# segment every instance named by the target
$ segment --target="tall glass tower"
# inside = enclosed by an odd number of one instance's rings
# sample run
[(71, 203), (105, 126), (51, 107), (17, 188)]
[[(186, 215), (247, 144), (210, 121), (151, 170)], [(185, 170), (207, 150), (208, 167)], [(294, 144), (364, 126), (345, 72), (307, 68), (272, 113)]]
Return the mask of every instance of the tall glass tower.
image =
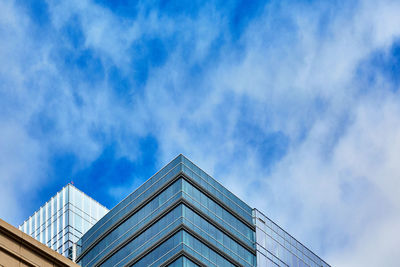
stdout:
[(87, 230), (91, 227), (102, 217), (109, 211), (103, 206), (79, 190), (71, 184), (68, 184), (53, 197), (41, 207), (20, 226), (19, 229), (29, 235), (51, 248), (63, 255), (72, 259), (73, 253), (73, 244), (77, 242)]
[(253, 209), (183, 156), (180, 155), (172, 161), (112, 209), (81, 237), (77, 245), (77, 261), (82, 267), (93, 266), (214, 266), (220, 267), (229, 266), (329, 266), (258, 211)]

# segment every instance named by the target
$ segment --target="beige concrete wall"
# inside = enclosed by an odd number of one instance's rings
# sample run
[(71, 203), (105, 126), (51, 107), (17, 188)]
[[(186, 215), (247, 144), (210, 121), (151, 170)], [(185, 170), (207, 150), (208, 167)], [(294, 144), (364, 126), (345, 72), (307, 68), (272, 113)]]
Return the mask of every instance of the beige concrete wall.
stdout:
[(54, 266), (67, 267), (65, 266), (80, 267), (78, 265), (26, 234), (2, 220), (0, 219), (0, 267), (27, 266), (31, 266), (50, 267)]

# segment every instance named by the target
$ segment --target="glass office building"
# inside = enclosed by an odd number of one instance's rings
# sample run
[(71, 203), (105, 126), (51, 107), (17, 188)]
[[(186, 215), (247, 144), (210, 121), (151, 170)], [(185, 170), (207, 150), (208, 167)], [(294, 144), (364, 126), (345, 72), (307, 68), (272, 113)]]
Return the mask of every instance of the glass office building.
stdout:
[(77, 242), (87, 230), (91, 227), (102, 217), (109, 211), (109, 210), (82, 192), (72, 185), (68, 184), (52, 198), (41, 207), (20, 226), (19, 229), (44, 244), (63, 255), (72, 259), (73, 257), (73, 244)]
[(83, 235), (77, 244), (77, 261), (82, 267), (93, 266), (244, 266), (329, 266), (258, 211), (250, 207), (182, 155), (179, 155), (111, 210)]

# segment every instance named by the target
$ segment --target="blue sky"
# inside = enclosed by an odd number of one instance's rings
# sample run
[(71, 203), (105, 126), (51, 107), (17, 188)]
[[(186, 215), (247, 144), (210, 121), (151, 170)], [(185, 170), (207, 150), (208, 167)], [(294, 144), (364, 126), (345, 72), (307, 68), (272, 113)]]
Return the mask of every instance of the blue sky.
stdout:
[(396, 266), (395, 254), (400, 244), (400, 102), (400, 1), (162, 1), (7, 1), (0, 3), (0, 217), (16, 226), (70, 181), (106, 206), (111, 208), (164, 165), (181, 152), (251, 205), (256, 206), (334, 266)]

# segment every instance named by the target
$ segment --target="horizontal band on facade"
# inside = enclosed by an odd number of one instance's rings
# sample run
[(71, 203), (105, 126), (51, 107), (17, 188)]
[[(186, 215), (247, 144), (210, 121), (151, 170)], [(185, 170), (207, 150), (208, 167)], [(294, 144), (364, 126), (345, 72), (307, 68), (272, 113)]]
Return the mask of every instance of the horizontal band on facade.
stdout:
[(201, 267), (207, 267), (206, 265), (201, 262), (196, 258), (188, 253), (184, 251), (180, 251), (167, 260), (162, 264), (161, 263), (160, 267), (166, 267), (170, 264), (174, 262), (176, 260), (183, 256), (184, 257), (185, 257), (192, 261), (196, 264), (200, 266)]

